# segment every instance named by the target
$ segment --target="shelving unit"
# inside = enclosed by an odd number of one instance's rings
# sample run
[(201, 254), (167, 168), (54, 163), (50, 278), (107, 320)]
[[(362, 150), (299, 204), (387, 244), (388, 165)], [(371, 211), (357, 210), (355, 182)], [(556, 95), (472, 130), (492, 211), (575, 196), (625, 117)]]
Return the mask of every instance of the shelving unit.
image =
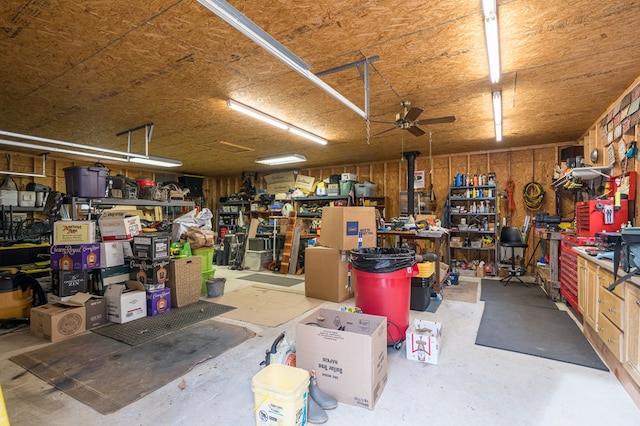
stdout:
[(131, 206), (140, 207), (160, 207), (164, 208), (183, 207), (188, 207), (193, 208), (196, 204), (192, 201), (177, 200), (165, 201), (159, 201), (140, 199), (103, 198), (91, 198), (69, 197), (68, 201), (71, 206), (71, 218), (76, 219), (78, 205), (89, 205), (90, 208), (95, 207)]
[(292, 200), (294, 204), (294, 211), (296, 211), (298, 218), (320, 218), (322, 215), (322, 208), (332, 206), (349, 206), (349, 196), (323, 196), (321, 197), (294, 197)]
[(237, 201), (228, 201), (220, 203), (217, 212), (217, 229), (218, 235), (222, 238), (223, 235), (229, 232), (234, 233), (239, 232), (242, 228), (238, 225), (240, 213), (243, 214), (244, 225), (248, 225), (250, 222), (250, 201), (246, 200), (239, 200)]
[[(450, 231), (450, 259), (471, 261), (476, 260), (483, 260), (487, 263), (498, 263), (498, 227), (499, 223), (496, 206), (496, 187), (491, 185), (481, 186), (450, 186), (448, 197), (450, 209), (449, 217)], [(482, 242), (484, 236), (492, 239), (492, 243)]]

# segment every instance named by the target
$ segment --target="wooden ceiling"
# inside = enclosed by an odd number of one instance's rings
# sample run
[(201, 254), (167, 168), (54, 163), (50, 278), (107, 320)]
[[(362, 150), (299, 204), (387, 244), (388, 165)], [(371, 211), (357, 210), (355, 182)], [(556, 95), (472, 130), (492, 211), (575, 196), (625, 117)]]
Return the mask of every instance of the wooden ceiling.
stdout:
[[(142, 2), (27, 0), (4, 0), (0, 5), (0, 52), (5, 67), (0, 75), (0, 130), (127, 151), (127, 137), (116, 134), (153, 121), (150, 154), (183, 160), (182, 172), (213, 176), (233, 176), (245, 171), (268, 171), (254, 159), (284, 152), (304, 154), (308, 160), (302, 168), (400, 159), (403, 152), (415, 150), (432, 155), (527, 146), (577, 140), (640, 74), (640, 3), (623, 0), (497, 0), (503, 76), (497, 85), (489, 82), (481, 0), (435, 0), (229, 1), (232, 5), (312, 67), (314, 73), (378, 56), (369, 66), (369, 105), (371, 120), (393, 122), (403, 100), (425, 109), (420, 118), (456, 115), (456, 123), (422, 126), (427, 133), (419, 138), (400, 128), (369, 138), (365, 120), (273, 57), (195, 0), (149, 0)], [(321, 146), (228, 109), (226, 99), (234, 99), (330, 140), (327, 146)], [(356, 67), (321, 76), (322, 80), (364, 110), (366, 88)], [(503, 90), (504, 141), (495, 142), (491, 90)], [(144, 131), (132, 132), (133, 152), (143, 152)], [(370, 122), (370, 135), (389, 129), (393, 124)]]

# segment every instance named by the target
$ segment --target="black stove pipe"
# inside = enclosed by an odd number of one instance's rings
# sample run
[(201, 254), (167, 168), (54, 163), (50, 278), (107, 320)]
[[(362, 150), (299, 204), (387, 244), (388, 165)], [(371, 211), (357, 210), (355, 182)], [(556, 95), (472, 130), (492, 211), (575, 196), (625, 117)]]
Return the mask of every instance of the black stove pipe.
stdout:
[(413, 151), (407, 152), (404, 155), (407, 160), (407, 213), (410, 215), (414, 215), (415, 211), (415, 193), (414, 189), (415, 161), (416, 157), (421, 154), (417, 151)]

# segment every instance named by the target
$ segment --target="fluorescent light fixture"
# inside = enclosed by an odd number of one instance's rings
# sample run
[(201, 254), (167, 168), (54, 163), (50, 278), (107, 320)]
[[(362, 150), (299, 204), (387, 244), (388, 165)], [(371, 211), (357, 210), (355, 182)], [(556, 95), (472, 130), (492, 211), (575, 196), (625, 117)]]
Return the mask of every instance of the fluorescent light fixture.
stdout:
[(240, 112), (274, 126), (283, 130), (287, 130), (295, 134), (320, 144), (325, 145), (329, 142), (327, 140), (297, 127), (250, 107), (229, 99), (227, 102), (228, 107), (233, 110)]
[(84, 152), (62, 148), (51, 147), (16, 141), (11, 141), (3, 139), (0, 139), (0, 145), (5, 145), (9, 146), (39, 150), (50, 152), (60, 153), (88, 157), (106, 160), (118, 161), (123, 162), (129, 162), (129, 159), (125, 158), (117, 157), (96, 153)]
[(495, 133), (496, 141), (498, 142), (502, 141), (502, 114), (501, 95), (501, 91), (495, 91), (492, 93), (493, 103), (493, 109), (495, 129)]
[(483, 0), (483, 9), (485, 25), (485, 32), (488, 55), (490, 77), (491, 83), (497, 83), (500, 79), (500, 55), (498, 29), (498, 24), (496, 2), (495, 0)]
[(152, 156), (147, 157), (149, 158), (140, 158), (136, 157), (130, 158), (129, 162), (155, 166), (164, 167), (178, 167), (183, 165), (182, 161), (164, 158)]
[(296, 154), (286, 154), (284, 155), (271, 157), (259, 159), (256, 159), (255, 162), (267, 165), (280, 165), (293, 163), (302, 162), (306, 161), (306, 157), (302, 155)]
[[(85, 157), (121, 162), (145, 164), (154, 166), (167, 167), (178, 167), (183, 165), (182, 161), (120, 151), (100, 148), (92, 146), (27, 135), (3, 131), (0, 130), (0, 135), (4, 135), (19, 138), (38, 141), (49, 144), (77, 148), (75, 149), (60, 148), (56, 146), (43, 145), (26, 142), (0, 139), (0, 145), (37, 150), (56, 153), (74, 155)], [(106, 154), (115, 154), (116, 156)]]
[(288, 126), (279, 120), (272, 117), (259, 111), (253, 109), (249, 107), (231, 100), (227, 100), (227, 104), (230, 109), (243, 113), (249, 116), (259, 120), (283, 130), (288, 130)]
[(277, 58), (282, 62), (320, 88), (334, 98), (363, 118), (367, 118), (367, 114), (362, 110), (310, 71), (311, 67), (294, 54), (227, 2), (223, 0), (198, 0), (198, 2), (249, 38), (268, 52)]

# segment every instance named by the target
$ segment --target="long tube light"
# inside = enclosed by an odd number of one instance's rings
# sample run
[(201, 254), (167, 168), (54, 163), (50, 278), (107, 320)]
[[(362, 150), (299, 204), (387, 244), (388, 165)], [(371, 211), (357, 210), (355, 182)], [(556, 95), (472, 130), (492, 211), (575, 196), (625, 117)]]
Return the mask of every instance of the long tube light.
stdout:
[(97, 153), (83, 152), (61, 148), (54, 147), (44, 146), (28, 143), (16, 141), (11, 141), (3, 139), (0, 139), (0, 145), (4, 145), (16, 147), (40, 150), (59, 153), (68, 154), (114, 161), (125, 162), (129, 162), (129, 159), (125, 158), (111, 156)]
[(499, 45), (498, 24), (496, 2), (495, 0), (483, 0), (483, 9), (485, 25), (485, 32), (489, 66), (490, 77), (491, 83), (497, 83), (500, 79), (501, 70), (500, 69), (500, 52)]
[[(0, 135), (36, 141), (54, 145), (74, 148), (76, 149), (59, 148), (54, 146), (42, 145), (18, 141), (13, 141), (4, 139), (0, 139), (0, 145), (4, 145), (22, 148), (32, 149), (65, 154), (75, 155), (106, 160), (144, 164), (163, 167), (177, 167), (183, 165), (182, 161), (128, 152), (114, 150), (52, 139), (22, 134), (0, 130)], [(114, 154), (121, 157), (118, 157), (106, 154)], [(146, 146), (148, 150), (148, 140)], [(77, 150), (82, 149), (82, 151)]]
[(282, 62), (320, 88), (334, 98), (363, 118), (368, 119), (367, 113), (354, 104), (345, 97), (315, 75), (311, 71), (311, 67), (294, 54), (227, 2), (223, 0), (198, 0), (198, 2), (249, 38), (268, 52), (277, 58)]
[(147, 157), (149, 158), (142, 158), (134, 157), (130, 159), (130, 162), (155, 166), (166, 167), (178, 167), (183, 165), (182, 161), (152, 156)]
[(255, 162), (267, 165), (280, 165), (293, 163), (302, 162), (306, 161), (306, 157), (302, 155), (296, 154), (286, 154), (284, 155), (264, 158), (260, 159), (256, 159)]
[[(0, 135), (30, 140), (68, 147), (72, 148), (95, 151), (103, 153), (113, 154), (131, 157), (146, 158), (145, 155), (108, 149), (88, 145), (84, 145), (75, 143), (40, 137), (16, 133), (4, 131), (0, 130)], [(97, 157), (101, 159), (105, 157)], [(39, 148), (46, 149), (40, 146)]]
[(494, 91), (492, 94), (493, 104), (493, 108), (495, 131), (496, 142), (502, 142), (502, 112), (501, 91)]
[(240, 112), (257, 119), (281, 129), (289, 131), (297, 135), (308, 139), (319, 144), (325, 145), (329, 142), (325, 139), (292, 125), (281, 120), (245, 105), (229, 99), (227, 102), (228, 107), (233, 110)]

